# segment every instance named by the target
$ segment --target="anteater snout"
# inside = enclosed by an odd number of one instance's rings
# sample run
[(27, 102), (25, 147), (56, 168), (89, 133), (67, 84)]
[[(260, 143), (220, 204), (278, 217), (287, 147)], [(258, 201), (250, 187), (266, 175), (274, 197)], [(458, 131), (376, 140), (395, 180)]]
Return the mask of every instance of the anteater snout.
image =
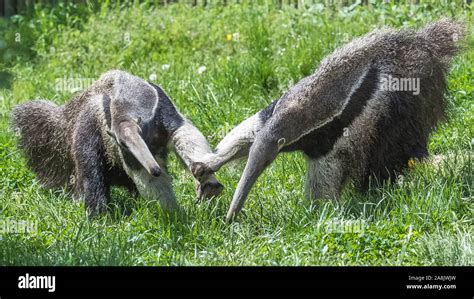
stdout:
[(152, 176), (157, 177), (159, 177), (161, 174), (161, 170), (160, 168), (155, 166), (155, 167), (150, 168), (149, 172)]

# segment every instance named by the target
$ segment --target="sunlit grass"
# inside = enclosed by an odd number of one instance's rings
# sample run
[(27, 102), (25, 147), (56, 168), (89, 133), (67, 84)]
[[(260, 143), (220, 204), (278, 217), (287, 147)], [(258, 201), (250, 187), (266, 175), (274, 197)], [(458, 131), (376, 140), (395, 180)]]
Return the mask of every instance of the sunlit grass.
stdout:
[[(226, 188), (221, 196), (211, 201), (196, 203), (193, 179), (172, 156), (171, 167), (174, 189), (183, 208), (183, 214), (170, 217), (162, 213), (158, 203), (135, 199), (124, 190), (115, 189), (108, 214), (93, 220), (86, 219), (83, 205), (73, 202), (67, 192), (45, 190), (38, 185), (15, 146), (14, 135), (9, 129), (9, 113), (15, 104), (35, 98), (44, 98), (62, 104), (71, 98), (71, 92), (55, 89), (56, 78), (96, 78), (109, 69), (123, 69), (147, 79), (156, 75), (156, 82), (164, 88), (179, 108), (206, 135), (213, 146), (234, 126), (279, 96), (289, 87), (316, 68), (321, 58), (349, 39), (384, 25), (419, 26), (444, 14), (469, 22), (469, 14), (460, 7), (374, 7), (370, 10), (363, 6), (344, 12), (334, 13), (315, 6), (307, 10), (296, 10), (290, 7), (280, 10), (265, 6), (239, 6), (200, 8), (172, 5), (159, 9), (137, 6), (119, 9), (112, 7), (93, 12), (85, 10), (82, 16), (67, 18), (57, 11), (37, 10), (33, 19), (15, 20), (5, 26), (5, 37), (12, 37), (16, 31), (23, 33), (23, 45), (15, 45), (15, 54), (3, 64), (14, 79), (10, 88), (0, 89), (0, 185), (0, 219), (10, 218), (39, 222), (37, 235), (0, 234), (0, 264), (5, 265), (433, 265), (472, 265), (473, 203), (472, 139), (474, 135), (474, 73), (474, 52), (471, 47), (456, 59), (449, 80), (450, 117), (430, 139), (430, 152), (446, 157), (440, 163), (418, 162), (412, 171), (405, 173), (403, 182), (382, 185), (363, 195), (348, 187), (339, 202), (308, 203), (304, 198), (303, 189), (305, 166), (302, 154), (282, 154), (257, 182), (237, 223), (225, 225), (224, 217), (242, 169), (242, 163), (225, 167), (216, 175)], [(326, 224), (336, 220), (359, 220), (365, 224), (363, 232), (352, 234), (331, 233)], [(227, 34), (238, 33), (238, 39), (228, 40)], [(198, 69), (203, 66), (206, 70), (199, 75)]]

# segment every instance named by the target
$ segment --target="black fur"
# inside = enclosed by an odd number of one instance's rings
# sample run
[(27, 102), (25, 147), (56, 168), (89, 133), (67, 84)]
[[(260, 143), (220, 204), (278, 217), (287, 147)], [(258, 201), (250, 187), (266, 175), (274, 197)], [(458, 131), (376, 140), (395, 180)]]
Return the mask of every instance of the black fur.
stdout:
[(326, 154), (332, 150), (335, 143), (342, 135), (345, 128), (348, 128), (355, 118), (359, 116), (377, 88), (379, 79), (377, 68), (372, 67), (368, 72), (358, 89), (354, 92), (345, 108), (340, 115), (336, 117), (330, 122), (306, 135), (296, 142), (282, 148), (282, 152), (299, 151), (303, 151), (309, 158), (317, 158)]
[(154, 84), (149, 82), (149, 84), (153, 86), (156, 90), (158, 94), (160, 103), (158, 110), (156, 114), (156, 121), (163, 129), (169, 133), (173, 133), (176, 129), (182, 126), (184, 120), (179, 114), (172, 102), (165, 92), (158, 86)]

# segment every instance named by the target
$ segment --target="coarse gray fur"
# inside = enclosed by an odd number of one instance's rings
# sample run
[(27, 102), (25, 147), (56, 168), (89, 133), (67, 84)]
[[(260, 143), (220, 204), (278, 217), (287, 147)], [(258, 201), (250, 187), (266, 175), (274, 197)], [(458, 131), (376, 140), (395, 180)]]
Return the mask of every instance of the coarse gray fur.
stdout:
[[(88, 213), (97, 214), (105, 209), (112, 185), (124, 186), (148, 199), (158, 199), (164, 210), (174, 210), (178, 207), (167, 171), (167, 153), (172, 149), (188, 168), (204, 155), (212, 152), (204, 136), (176, 108), (164, 91), (158, 86), (122, 71), (114, 70), (104, 74), (90, 88), (75, 96), (67, 104), (60, 106), (48, 101), (36, 100), (17, 105), (12, 112), (12, 126), (18, 133), (18, 145), (25, 153), (28, 164), (37, 175), (39, 182), (46, 187), (53, 188), (65, 186), (73, 189), (75, 197), (84, 200)], [(221, 193), (222, 186), (214, 177), (212, 173), (199, 177), (197, 191), (199, 197), (210, 197)]]
[[(307, 158), (306, 194), (310, 198), (338, 198), (347, 181), (352, 180), (362, 190), (367, 188), (371, 179), (381, 181), (392, 177), (407, 166), (407, 161), (412, 158), (422, 158), (428, 155), (427, 144), (429, 136), (440, 120), (445, 118), (446, 101), (444, 95), (446, 88), (446, 77), (452, 58), (458, 53), (464, 33), (464, 26), (459, 23), (442, 19), (417, 31), (406, 29), (397, 30), (388, 28), (374, 31), (347, 44), (322, 60), (319, 66), (313, 74), (301, 80), (280, 98), (232, 130), (219, 144), (214, 152), (192, 167), (196, 175), (216, 171), (224, 164), (236, 158), (249, 155), (247, 163), (234, 195), (227, 219), (231, 220), (241, 210), (250, 190), (258, 177), (280, 152), (299, 150), (304, 152)], [(390, 76), (394, 78), (419, 78), (419, 92), (392, 90), (382, 86), (380, 82)]]

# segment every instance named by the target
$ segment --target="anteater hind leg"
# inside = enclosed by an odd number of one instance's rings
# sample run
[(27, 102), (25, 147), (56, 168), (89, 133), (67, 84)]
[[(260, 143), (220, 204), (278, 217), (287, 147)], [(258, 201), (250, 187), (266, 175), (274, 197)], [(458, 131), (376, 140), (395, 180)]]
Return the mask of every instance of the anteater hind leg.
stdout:
[(95, 215), (105, 211), (110, 189), (104, 178), (105, 170), (105, 159), (103, 155), (104, 151), (102, 141), (97, 123), (92, 113), (85, 112), (80, 117), (73, 135), (72, 154), (75, 167), (75, 174), (71, 179), (73, 180), (75, 197), (83, 199), (87, 210), (91, 215)]
[(343, 161), (334, 150), (328, 154), (326, 156), (315, 159), (307, 157), (307, 169), (305, 187), (306, 198), (314, 200), (319, 199), (338, 199), (347, 180), (347, 172)]

